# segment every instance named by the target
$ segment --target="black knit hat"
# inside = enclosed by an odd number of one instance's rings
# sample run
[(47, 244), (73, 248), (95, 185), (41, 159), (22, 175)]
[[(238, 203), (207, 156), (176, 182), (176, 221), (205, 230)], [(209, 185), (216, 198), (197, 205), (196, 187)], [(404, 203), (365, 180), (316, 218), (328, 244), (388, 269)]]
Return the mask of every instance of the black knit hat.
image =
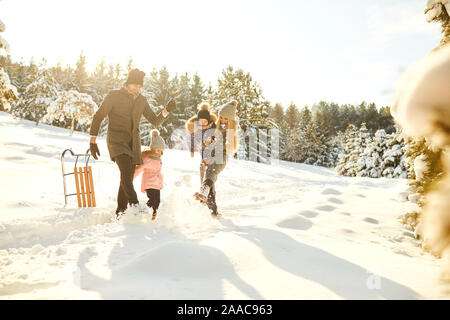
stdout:
[(143, 81), (145, 74), (144, 72), (139, 70), (140, 69), (132, 69), (129, 73), (126, 83), (127, 84), (137, 84), (143, 86)]
[(210, 119), (210, 114), (208, 110), (201, 110), (197, 113), (197, 116), (198, 120), (202, 119), (206, 119), (209, 123)]

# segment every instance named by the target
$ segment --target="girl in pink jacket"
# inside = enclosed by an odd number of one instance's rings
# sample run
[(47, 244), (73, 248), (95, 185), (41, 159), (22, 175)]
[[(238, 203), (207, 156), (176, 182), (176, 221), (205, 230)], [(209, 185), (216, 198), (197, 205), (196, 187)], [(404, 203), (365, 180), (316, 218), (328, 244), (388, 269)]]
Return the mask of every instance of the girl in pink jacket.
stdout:
[(147, 207), (153, 208), (152, 220), (156, 219), (157, 212), (160, 202), (160, 191), (163, 187), (163, 176), (161, 172), (162, 164), (161, 158), (165, 145), (164, 141), (160, 135), (158, 130), (154, 129), (151, 133), (152, 138), (151, 139), (150, 147), (142, 152), (143, 164), (137, 166), (135, 170), (134, 177), (135, 179), (142, 172), (141, 192), (146, 193), (149, 199), (147, 203)]

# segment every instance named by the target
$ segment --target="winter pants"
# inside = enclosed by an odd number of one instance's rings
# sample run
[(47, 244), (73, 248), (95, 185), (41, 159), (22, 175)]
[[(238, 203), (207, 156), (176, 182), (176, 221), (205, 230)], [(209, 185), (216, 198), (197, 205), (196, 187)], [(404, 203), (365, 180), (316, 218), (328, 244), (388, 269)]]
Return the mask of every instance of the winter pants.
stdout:
[(207, 166), (202, 162), (200, 165), (200, 184), (202, 184), (204, 180), (204, 177), (206, 172)]
[(122, 154), (114, 158), (114, 159), (119, 168), (120, 172), (120, 184), (117, 199), (117, 211), (125, 211), (129, 204), (134, 204), (138, 203), (137, 195), (134, 189), (133, 182), (134, 171), (136, 166), (132, 162), (132, 158), (128, 155)]
[(226, 161), (225, 160), (223, 164), (218, 164), (214, 162), (208, 165), (204, 173), (204, 177), (203, 184), (209, 185), (210, 189), (208, 196), (207, 203), (208, 208), (212, 211), (213, 214), (217, 214), (216, 196), (215, 187), (215, 183), (217, 180), (219, 173), (224, 169), (226, 165)]
[(160, 190), (156, 189), (146, 189), (147, 196), (149, 199), (147, 203), (147, 206), (151, 208), (153, 208), (153, 212), (155, 212), (157, 211), (160, 204)]

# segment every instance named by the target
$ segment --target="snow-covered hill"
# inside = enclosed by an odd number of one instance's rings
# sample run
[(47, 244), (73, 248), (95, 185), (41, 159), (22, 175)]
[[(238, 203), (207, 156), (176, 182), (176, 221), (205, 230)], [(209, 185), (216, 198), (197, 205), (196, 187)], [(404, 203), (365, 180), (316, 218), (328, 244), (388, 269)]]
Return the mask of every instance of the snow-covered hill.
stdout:
[[(232, 160), (219, 178), (217, 186), (217, 200), (223, 219), (211, 220), (208, 210), (190, 199), (199, 185), (198, 158), (191, 159), (188, 152), (169, 150), (162, 156), (165, 181), (158, 221), (125, 216), (120, 222), (111, 222), (120, 174), (108, 157), (105, 140), (99, 139), (101, 158), (92, 164), (98, 208), (77, 209), (73, 196), (65, 209), (64, 204), (60, 159), (61, 152), (68, 147), (82, 154), (88, 147), (88, 135), (75, 132), (73, 136), (68, 136), (68, 130), (12, 119), (7, 113), (0, 113), (0, 299), (257, 299), (412, 299), (449, 297), (439, 279), (440, 261), (422, 251), (412, 234), (404, 229), (397, 220), (398, 216), (414, 208), (412, 203), (399, 201), (399, 195), (406, 187), (406, 180), (339, 177), (332, 169), (282, 162), (277, 166)], [(145, 202), (145, 194), (140, 194), (140, 199)], [(134, 181), (138, 191), (140, 181)], [(68, 160), (66, 168), (72, 168)]]

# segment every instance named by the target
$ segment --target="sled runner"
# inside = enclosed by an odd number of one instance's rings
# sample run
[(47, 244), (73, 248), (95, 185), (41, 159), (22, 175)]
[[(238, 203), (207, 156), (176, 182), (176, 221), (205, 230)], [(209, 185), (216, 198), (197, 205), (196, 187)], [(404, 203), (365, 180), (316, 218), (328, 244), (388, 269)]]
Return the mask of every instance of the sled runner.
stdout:
[[(71, 149), (65, 149), (61, 156), (61, 162), (63, 182), (64, 190), (64, 194), (65, 206), (67, 206), (67, 198), (70, 196), (77, 196), (78, 207), (96, 207), (96, 203), (93, 180), (92, 172), (92, 168), (88, 165), (91, 156), (88, 149), (85, 154), (74, 154)], [(67, 152), (70, 152), (72, 156), (76, 158), (73, 172), (66, 173), (64, 165), (64, 157)], [(68, 194), (67, 191), (67, 187), (66, 176), (74, 174), (76, 190), (76, 193)], [(79, 157), (85, 157), (85, 166), (78, 167)]]

